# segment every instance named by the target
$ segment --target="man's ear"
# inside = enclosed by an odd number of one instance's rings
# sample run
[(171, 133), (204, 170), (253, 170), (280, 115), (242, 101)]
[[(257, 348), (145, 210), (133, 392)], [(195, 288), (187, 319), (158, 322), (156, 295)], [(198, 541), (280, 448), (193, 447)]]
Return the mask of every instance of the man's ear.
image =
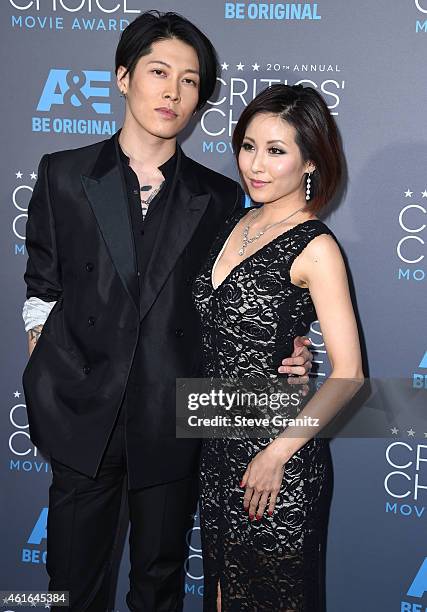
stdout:
[(116, 80), (117, 86), (119, 90), (122, 95), (126, 95), (128, 87), (129, 79), (129, 74), (124, 66), (119, 66), (117, 70), (116, 76)]

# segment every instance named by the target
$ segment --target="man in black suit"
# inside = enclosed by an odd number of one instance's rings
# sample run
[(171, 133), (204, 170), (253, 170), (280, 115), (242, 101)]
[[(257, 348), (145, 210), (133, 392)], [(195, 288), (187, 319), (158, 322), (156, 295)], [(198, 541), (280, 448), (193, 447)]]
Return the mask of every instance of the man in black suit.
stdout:
[[(132, 611), (176, 611), (180, 604), (186, 548), (185, 539), (196, 506), (199, 441), (175, 438), (175, 378), (200, 376), (200, 342), (198, 318), (191, 300), (191, 283), (205, 259), (213, 239), (229, 215), (242, 205), (243, 192), (237, 183), (188, 159), (176, 143), (176, 136), (213, 93), (218, 63), (211, 42), (192, 24), (178, 15), (149, 12), (138, 17), (123, 33), (116, 54), (117, 84), (127, 103), (123, 128), (112, 139), (82, 148), (43, 156), (40, 164), (38, 178), (29, 207), (26, 244), (29, 256), (25, 277), (27, 292), (24, 314), (31, 355), (23, 377), (32, 442), (50, 457), (53, 475), (49, 498), (47, 570), (50, 576), (49, 590), (70, 590), (71, 610), (105, 611), (107, 607), (111, 565), (121, 505), (126, 494), (129, 502), (131, 573), (127, 604)], [(310, 355), (300, 338), (293, 356), (282, 370), (300, 374), (310, 369)]]

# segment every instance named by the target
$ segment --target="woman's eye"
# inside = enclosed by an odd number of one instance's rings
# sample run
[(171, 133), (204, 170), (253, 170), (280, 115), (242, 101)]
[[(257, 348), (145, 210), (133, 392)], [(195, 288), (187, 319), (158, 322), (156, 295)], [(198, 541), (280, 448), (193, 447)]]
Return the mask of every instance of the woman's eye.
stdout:
[(284, 151), (276, 147), (273, 147), (269, 149), (269, 152), (275, 155), (280, 155), (285, 153)]
[(243, 150), (248, 151), (252, 150), (253, 148), (251, 144), (249, 143), (244, 143), (241, 145)]
[(187, 78), (183, 80), (186, 81), (184, 82), (191, 84), (193, 86), (197, 86), (196, 80), (195, 82), (193, 79)]

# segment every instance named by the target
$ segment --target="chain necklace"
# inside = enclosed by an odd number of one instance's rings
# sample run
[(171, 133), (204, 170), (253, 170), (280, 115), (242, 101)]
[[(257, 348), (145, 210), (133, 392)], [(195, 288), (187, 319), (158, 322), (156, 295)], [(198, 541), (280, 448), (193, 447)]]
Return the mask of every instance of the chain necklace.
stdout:
[[(164, 182), (163, 180), (158, 187), (151, 192), (149, 196), (145, 199), (141, 198), (140, 203), (141, 201), (141, 208), (143, 220), (144, 220), (148, 210), (148, 208), (151, 202), (160, 191), (163, 186)], [(140, 188), (141, 193), (141, 197), (144, 191), (147, 191), (147, 187), (153, 188), (149, 185), (147, 185)]]
[[(144, 199), (141, 197), (141, 203), (144, 204), (148, 205), (154, 198), (159, 192), (163, 186), (164, 180), (158, 185), (158, 187), (151, 191), (150, 196), (149, 194), (148, 198)], [(142, 197), (142, 192), (147, 191), (149, 190), (147, 188), (153, 189), (151, 185), (146, 185), (140, 188), (141, 194)]]
[[(164, 178), (159, 185), (153, 190), (153, 186), (151, 184), (147, 184), (140, 187), (140, 199), (143, 219), (145, 219), (148, 207), (151, 202), (160, 191), (164, 183)], [(134, 162), (140, 165), (143, 163), (135, 158), (134, 158), (120, 145), (125, 155), (129, 158), (130, 162)], [(142, 196), (143, 192), (152, 191), (145, 200)]]
[[(243, 256), (248, 245), (254, 242), (264, 235), (265, 232), (283, 223), (301, 211), (305, 207), (301, 207), (283, 219), (279, 221), (272, 224), (268, 225), (262, 230), (260, 230), (251, 238), (248, 237), (249, 232), (250, 228), (250, 222), (245, 226), (243, 230), (243, 238), (242, 245), (238, 252), (239, 256)], [(260, 215), (261, 211), (260, 209), (256, 209), (252, 215), (251, 220), (252, 222)]]

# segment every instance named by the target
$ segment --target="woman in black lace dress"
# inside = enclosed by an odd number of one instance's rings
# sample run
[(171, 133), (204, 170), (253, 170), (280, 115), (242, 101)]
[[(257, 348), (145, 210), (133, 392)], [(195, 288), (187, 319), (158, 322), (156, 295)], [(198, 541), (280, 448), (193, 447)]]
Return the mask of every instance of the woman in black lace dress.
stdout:
[[(321, 96), (312, 88), (273, 85), (257, 96), (244, 111), (234, 131), (233, 145), (242, 178), (252, 200), (263, 205), (241, 211), (228, 221), (224, 233), (218, 237), (206, 264), (195, 282), (194, 299), (201, 316), (204, 344), (204, 369), (206, 377), (234, 379), (250, 377), (275, 378), (281, 355), (291, 353), (293, 337), (307, 333), (312, 320), (319, 319), (332, 369), (331, 379), (360, 379), (362, 375), (358, 335), (341, 253), (331, 231), (315, 216), (333, 196), (341, 176), (340, 156), (336, 126)], [(208, 439), (203, 444), (201, 464), (201, 525), (205, 579), (204, 611), (241, 612), (319, 612), (324, 609), (322, 563), (332, 478), (329, 448), (326, 440), (302, 432), (298, 437), (288, 429), (278, 437), (255, 439)], [(321, 394), (321, 389), (308, 404), (304, 410)]]

